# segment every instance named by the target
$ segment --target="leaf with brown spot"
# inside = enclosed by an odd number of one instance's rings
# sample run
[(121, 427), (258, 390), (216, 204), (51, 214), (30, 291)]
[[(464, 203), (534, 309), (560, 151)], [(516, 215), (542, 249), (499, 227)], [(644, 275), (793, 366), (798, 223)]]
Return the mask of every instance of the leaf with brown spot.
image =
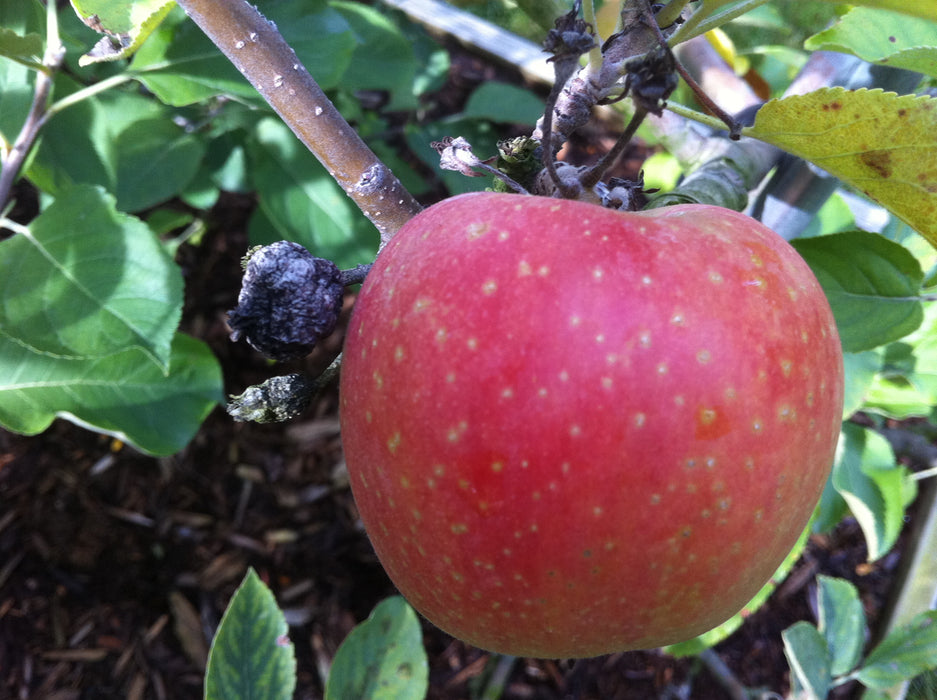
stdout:
[(937, 77), (937, 18), (930, 22), (880, 9), (858, 7), (851, 10), (833, 26), (807, 39), (804, 46), (809, 50), (830, 50), (853, 54), (867, 61), (918, 72)]
[(744, 132), (812, 162), (847, 183), (856, 187), (923, 235), (937, 248), (937, 100), (926, 96), (898, 95), (877, 90), (847, 90), (843, 88), (826, 88), (811, 93), (770, 101), (758, 112), (754, 126)]

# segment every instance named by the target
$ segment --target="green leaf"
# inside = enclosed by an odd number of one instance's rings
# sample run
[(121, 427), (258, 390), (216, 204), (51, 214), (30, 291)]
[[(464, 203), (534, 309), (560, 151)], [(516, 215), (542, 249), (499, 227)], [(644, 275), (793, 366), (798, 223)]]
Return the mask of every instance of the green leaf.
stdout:
[(870, 562), (880, 558), (893, 546), (902, 527), (911, 483), (906, 468), (897, 466), (892, 448), (883, 437), (860, 426), (846, 423), (843, 427), (833, 468), (832, 482), (837, 491), (846, 501), (864, 533)]
[[(43, 127), (39, 148), (27, 172), (29, 179), (44, 192), (55, 196), (76, 183), (99, 185), (113, 194), (118, 188), (118, 154), (116, 143), (121, 131), (131, 127), (138, 120), (162, 118), (170, 122), (172, 115), (168, 109), (157, 101), (139, 94), (117, 90), (110, 90), (84, 99), (60, 112)], [(60, 98), (73, 94), (83, 86), (61, 72), (55, 79), (55, 95)]]
[(893, 418), (902, 419), (913, 416), (928, 416), (937, 404), (937, 305), (930, 303), (925, 306), (925, 321), (918, 330), (898, 342), (890, 344), (884, 348), (882, 372), (875, 379), (866, 393), (866, 408), (877, 411)]
[(22, 36), (11, 29), (0, 26), (0, 57), (4, 57), (28, 64), (41, 62), (43, 51), (43, 39), (38, 33), (30, 33)]
[(807, 700), (825, 700), (829, 691), (831, 678), (831, 668), (830, 651), (824, 638), (814, 626), (804, 621), (796, 623), (782, 632), (785, 655), (792, 670), (792, 674), (804, 692), (795, 696)]
[(301, 244), (317, 256), (331, 259), (341, 267), (349, 267), (372, 259), (378, 243), (377, 231), (329, 174), (279, 119), (273, 117), (260, 120), (248, 145), (251, 181), (258, 193), (259, 207), (250, 223), (251, 243), (266, 244), (281, 240), (290, 240)]
[(812, 162), (844, 181), (856, 187), (914, 228), (937, 246), (937, 141), (933, 138), (937, 130), (937, 98), (911, 95), (900, 96), (878, 90), (848, 90), (841, 88), (825, 88), (807, 94), (769, 101), (758, 111), (754, 126), (744, 132)]
[(356, 627), (339, 647), (333, 662), (325, 693), (325, 700), (346, 700), (352, 698), (375, 700), (423, 700), (428, 689), (428, 664), (418, 618), (413, 610), (401, 596), (394, 596), (383, 601), (373, 610), (369, 619)]
[[(25, 174), (39, 189), (54, 196), (76, 183), (97, 184), (113, 192), (114, 179), (112, 141), (106, 113), (99, 100), (93, 98), (81, 101), (59, 114), (44, 126), (38, 148)], [(59, 97), (67, 95), (78, 89), (78, 84), (69, 76), (60, 74), (55, 77), (54, 94)]]
[(29, 229), (0, 244), (0, 325), (6, 337), (39, 355), (72, 360), (99, 358), (129, 347), (138, 347), (163, 372), (170, 365), (170, 346), (181, 315), (183, 287), (181, 272), (145, 223), (116, 210), (112, 196), (90, 186), (77, 186), (67, 191), (34, 220)]
[(854, 214), (840, 192), (835, 191), (826, 201), (806, 228), (798, 236), (803, 237), (811, 237), (851, 231), (857, 229)]
[(923, 273), (916, 258), (903, 247), (877, 234), (855, 231), (792, 241), (793, 245), (809, 264), (829, 299), (836, 321), (844, 351), (858, 353), (901, 338), (919, 328), (924, 316), (920, 296)]
[[(135, 76), (142, 82), (164, 103), (175, 106), (182, 106), (202, 101), (218, 95), (230, 95), (246, 99), (266, 109), (266, 103), (233, 65), (193, 22), (187, 20), (180, 9), (172, 13), (135, 55), (130, 67)], [(356, 41), (349, 24), (339, 12), (319, 0), (298, 0), (291, 2), (263, 1), (255, 3), (268, 20), (276, 24), (284, 38), (323, 89), (331, 89), (338, 85), (349, 64)]]
[(858, 7), (848, 12), (832, 27), (809, 38), (805, 43), (807, 50), (831, 50), (853, 54), (869, 62), (905, 69), (937, 77), (937, 21), (929, 22), (896, 14), (886, 10)]
[(253, 569), (249, 569), (247, 574), (232, 598), (224, 615), (212, 643), (207, 664), (204, 696), (206, 700), (288, 700), (292, 698), (296, 683), (296, 663), (293, 643), (289, 640), (287, 623), (272, 594)]
[(873, 350), (859, 353), (845, 352), (843, 357), (845, 378), (845, 392), (843, 418), (846, 419), (865, 406), (867, 396), (881, 369), (883, 364), (881, 351)]
[(391, 100), (386, 109), (399, 110), (418, 107), (413, 90), (418, 67), (412, 44), (403, 34), (400, 28), (387, 17), (367, 5), (349, 2), (334, 2), (330, 5), (340, 12), (353, 30), (357, 44), (348, 66), (341, 78), (341, 85), (344, 90), (383, 90), (388, 92)]
[[(892, 696), (885, 692), (867, 688), (861, 695), (862, 700), (893, 700)], [(924, 700), (931, 696), (923, 695), (919, 696), (914, 694), (910, 694), (905, 697), (915, 700)]]
[(833, 530), (849, 513), (849, 508), (842, 496), (837, 492), (832, 483), (832, 478), (829, 478), (824, 486), (816, 511), (816, 516), (812, 525), (812, 533), (827, 533)]
[[(932, 20), (937, 20), (937, 5), (931, 0), (854, 0), (849, 4), (859, 5), (902, 13)], [(840, 4), (839, 0), (825, 0), (829, 2)]]
[(226, 95), (261, 104), (259, 95), (234, 66), (195, 24), (188, 19), (180, 8), (175, 8), (138, 50), (130, 63), (129, 72), (147, 87), (164, 104), (179, 107), (204, 101), (219, 95)]
[(168, 373), (164, 373), (138, 348), (134, 347), (97, 359), (67, 359), (37, 352), (23, 345), (0, 329), (0, 425), (15, 432), (33, 436), (45, 430), (56, 416), (93, 430), (115, 436), (149, 454), (169, 455), (179, 451), (190, 441), (206, 416), (223, 398), (221, 371), (217, 361), (206, 344), (178, 333), (172, 345)]
[(864, 684), (873, 688), (885, 689), (937, 667), (937, 611), (931, 610), (918, 615), (907, 625), (892, 632), (868, 655), (858, 674), (858, 679)]
[(121, 132), (115, 143), (117, 155), (117, 202), (120, 209), (133, 212), (149, 208), (183, 192), (196, 173), (204, 156), (205, 148), (201, 140), (194, 135), (187, 133), (167, 118), (136, 121)]
[(82, 66), (104, 61), (111, 61), (126, 58), (133, 54), (175, 6), (174, 0), (70, 0), (76, 12), (89, 27), (107, 35), (98, 42), (93, 49), (80, 58), (78, 65)]
[(495, 122), (534, 125), (539, 117), (543, 115), (544, 101), (524, 88), (495, 81), (486, 81), (472, 92), (461, 117), (468, 119), (483, 119)]
[(824, 638), (831, 653), (831, 673), (835, 676), (846, 674), (853, 669), (860, 659), (863, 646), (866, 623), (866, 617), (856, 589), (849, 581), (821, 575), (816, 578), (819, 584), (818, 595), (818, 630)]

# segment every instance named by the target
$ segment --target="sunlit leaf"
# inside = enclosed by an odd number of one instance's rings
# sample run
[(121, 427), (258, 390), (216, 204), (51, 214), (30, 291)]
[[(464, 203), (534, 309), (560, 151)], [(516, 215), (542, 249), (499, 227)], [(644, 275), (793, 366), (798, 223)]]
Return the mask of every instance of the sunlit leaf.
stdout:
[[(937, 20), (937, 4), (932, 0), (852, 0), (851, 4), (886, 10), (902, 13), (928, 19)], [(840, 0), (825, 0), (841, 6)]]
[(909, 95), (901, 96), (876, 90), (848, 90), (841, 88), (826, 88), (811, 93), (771, 101), (759, 110), (754, 126), (745, 133), (775, 145), (784, 150), (814, 163), (840, 179), (856, 187), (910, 225), (937, 247), (937, 98)]
[(376, 230), (322, 166), (279, 119), (267, 118), (259, 122), (248, 145), (249, 171), (253, 186), (258, 192), (259, 206), (250, 220), (249, 229), (252, 244), (267, 244), (280, 240), (291, 240), (301, 244), (318, 256), (329, 258), (341, 267), (348, 267), (373, 259), (378, 237)]
[(43, 357), (79, 360), (99, 358), (129, 347), (139, 347), (162, 372), (168, 370), (170, 347), (181, 313), (183, 289), (182, 273), (144, 222), (116, 210), (113, 197), (96, 187), (76, 186), (66, 191), (20, 234), (0, 244), (0, 326), (6, 336)]
[(833, 468), (832, 482), (838, 493), (845, 499), (862, 530), (867, 544), (869, 561), (873, 561), (884, 555), (894, 544), (904, 523), (905, 507), (913, 496), (914, 482), (909, 479), (907, 469), (897, 465), (891, 446), (882, 436), (855, 424), (844, 423)]
[(845, 14), (837, 24), (809, 38), (804, 45), (809, 50), (829, 50), (850, 53), (870, 62), (913, 71), (937, 77), (937, 21), (929, 22), (888, 11), (862, 7), (858, 7)]
[(172, 345), (168, 373), (164, 373), (137, 346), (97, 359), (79, 359), (59, 358), (36, 352), (13, 339), (0, 330), (0, 425), (12, 431), (32, 436), (44, 431), (57, 416), (84, 427), (117, 437), (153, 455), (169, 455), (179, 451), (192, 439), (205, 417), (223, 398), (220, 366), (206, 344), (188, 336), (177, 334)]
[(924, 306), (926, 319), (919, 329), (899, 342), (889, 344), (882, 350), (882, 370), (868, 388), (865, 397), (865, 408), (899, 419), (929, 415), (937, 404), (937, 307), (931, 302)]
[(873, 350), (858, 353), (844, 352), (845, 392), (843, 418), (847, 419), (854, 413), (862, 408), (869, 390), (876, 378), (882, 367), (882, 357), (880, 351)]
[(79, 65), (83, 66), (99, 62), (116, 60), (129, 57), (158, 26), (175, 5), (175, 0), (70, 0), (76, 12), (89, 27), (106, 35), (89, 51), (79, 59)]

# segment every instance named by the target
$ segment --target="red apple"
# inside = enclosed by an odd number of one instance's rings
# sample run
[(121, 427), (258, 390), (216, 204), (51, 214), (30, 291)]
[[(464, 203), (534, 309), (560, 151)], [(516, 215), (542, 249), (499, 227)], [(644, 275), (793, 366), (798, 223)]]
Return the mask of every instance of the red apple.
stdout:
[(380, 254), (357, 299), (348, 333), (340, 386), (342, 435), (353, 492), (369, 537), (390, 578), (416, 609), (449, 634), (487, 650), (532, 657), (583, 657), (684, 641), (721, 623), (742, 608), (774, 572), (806, 524), (828, 476), (840, 428), (844, 383), (840, 343), (828, 302), (808, 266), (784, 240), (748, 216), (712, 206), (688, 205), (637, 213), (622, 213), (579, 202), (507, 194), (475, 193), (444, 200), (409, 221)]

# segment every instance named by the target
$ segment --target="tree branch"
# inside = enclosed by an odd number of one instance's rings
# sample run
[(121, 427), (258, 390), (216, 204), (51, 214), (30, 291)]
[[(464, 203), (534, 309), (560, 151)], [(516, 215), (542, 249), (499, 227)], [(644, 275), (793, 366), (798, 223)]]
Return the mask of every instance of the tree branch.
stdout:
[(16, 179), (47, 117), (48, 104), (52, 91), (54, 74), (60, 68), (65, 55), (65, 49), (60, 40), (55, 3), (49, 3), (47, 10), (47, 46), (43, 60), (43, 68), (37, 73), (33, 100), (28, 114), (21, 130), (8, 153), (0, 153), (0, 211), (6, 206)]
[(265, 19), (254, 6), (243, 0), (178, 0), (179, 5), (258, 91), (379, 230), (384, 245), (404, 223), (421, 210), (420, 206), (386, 165), (382, 163), (340, 114), (271, 22)]

